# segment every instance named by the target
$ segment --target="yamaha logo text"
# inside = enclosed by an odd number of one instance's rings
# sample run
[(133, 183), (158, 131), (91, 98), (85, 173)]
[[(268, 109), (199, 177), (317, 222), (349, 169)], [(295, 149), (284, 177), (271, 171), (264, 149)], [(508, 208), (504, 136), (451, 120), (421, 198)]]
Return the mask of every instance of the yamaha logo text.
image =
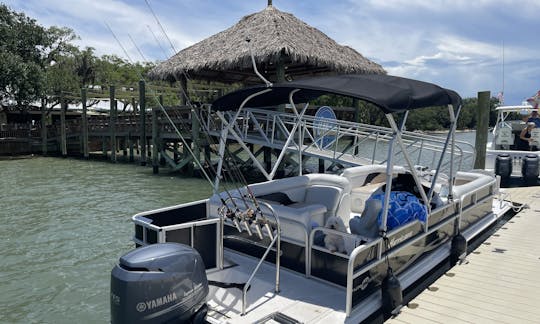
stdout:
[(165, 305), (174, 301), (178, 299), (176, 293), (175, 294), (174, 292), (167, 295), (143, 302), (139, 302), (136, 306), (137, 311), (139, 312), (143, 312), (147, 310), (151, 310), (158, 307)]

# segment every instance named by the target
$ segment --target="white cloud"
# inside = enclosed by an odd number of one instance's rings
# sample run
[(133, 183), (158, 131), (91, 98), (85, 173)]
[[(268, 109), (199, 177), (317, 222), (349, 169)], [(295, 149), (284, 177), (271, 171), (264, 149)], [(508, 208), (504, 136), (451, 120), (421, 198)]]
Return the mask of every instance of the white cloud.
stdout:
[[(295, 16), (325, 33), (339, 43), (353, 47), (365, 56), (383, 65), (389, 73), (439, 83), (446, 87), (453, 88), (465, 96), (475, 95), (477, 91), (488, 89), (499, 92), (502, 82), (502, 42), (505, 42), (504, 58), (506, 71), (505, 80), (506, 98), (514, 103), (538, 90), (540, 83), (537, 77), (540, 73), (540, 42), (536, 42), (540, 0), (521, 0), (517, 6), (514, 0), (322, 0), (315, 1), (305, 0), (292, 1), (274, 0), (274, 6)], [(172, 50), (144, 1), (112, 0), (80, 0), (76, 1), (54, 0), (7, 0), (7, 5), (36, 19), (41, 25), (69, 26), (81, 37), (80, 46), (93, 46), (98, 54), (114, 54), (124, 57), (123, 51), (105, 26), (105, 21), (109, 24), (132, 59), (141, 60), (140, 56), (128, 36), (128, 32), (149, 60), (163, 59), (171, 54)], [(213, 0), (148, 0), (177, 50), (181, 49), (233, 25), (245, 15), (262, 10), (267, 2), (236, 0), (224, 2)], [(163, 53), (147, 26), (149, 25), (167, 54)]]

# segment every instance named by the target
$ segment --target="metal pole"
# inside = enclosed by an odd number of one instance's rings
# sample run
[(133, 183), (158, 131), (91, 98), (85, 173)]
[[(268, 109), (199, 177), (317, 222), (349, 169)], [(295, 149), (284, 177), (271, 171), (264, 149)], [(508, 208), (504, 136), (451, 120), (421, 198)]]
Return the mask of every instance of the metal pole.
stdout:
[[(392, 182), (393, 171), (394, 153), (395, 140), (397, 135), (397, 129), (393, 129), (393, 136), (389, 143), (387, 160), (386, 173), (386, 184), (384, 200), (383, 205), (382, 215), (382, 219), (380, 229), (385, 235), (387, 227), (387, 219), (391, 188)], [(389, 121), (393, 121), (393, 118), (391, 114), (386, 114), (386, 116)], [(379, 256), (382, 252), (381, 248), (379, 250)]]

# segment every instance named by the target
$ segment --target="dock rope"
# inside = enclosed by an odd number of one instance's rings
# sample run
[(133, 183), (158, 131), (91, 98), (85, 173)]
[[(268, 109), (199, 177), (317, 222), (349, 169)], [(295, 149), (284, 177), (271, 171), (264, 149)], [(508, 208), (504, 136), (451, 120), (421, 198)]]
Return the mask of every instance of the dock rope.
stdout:
[(518, 213), (522, 211), (523, 209), (527, 209), (531, 207), (526, 203), (519, 203), (512, 201), (511, 193), (499, 190), (499, 199), (502, 205), (503, 202), (507, 202), (511, 204), (511, 208), (513, 212)]

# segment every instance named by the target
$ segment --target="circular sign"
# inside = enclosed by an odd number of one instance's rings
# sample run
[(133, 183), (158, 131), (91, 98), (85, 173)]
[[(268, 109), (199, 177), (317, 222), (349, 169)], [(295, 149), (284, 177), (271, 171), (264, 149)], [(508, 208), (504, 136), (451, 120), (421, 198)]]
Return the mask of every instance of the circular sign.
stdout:
[(321, 148), (325, 148), (335, 141), (336, 137), (337, 123), (337, 119), (335, 114), (332, 108), (328, 106), (321, 106), (317, 111), (315, 115), (314, 126), (313, 124), (315, 138), (317, 143)]

